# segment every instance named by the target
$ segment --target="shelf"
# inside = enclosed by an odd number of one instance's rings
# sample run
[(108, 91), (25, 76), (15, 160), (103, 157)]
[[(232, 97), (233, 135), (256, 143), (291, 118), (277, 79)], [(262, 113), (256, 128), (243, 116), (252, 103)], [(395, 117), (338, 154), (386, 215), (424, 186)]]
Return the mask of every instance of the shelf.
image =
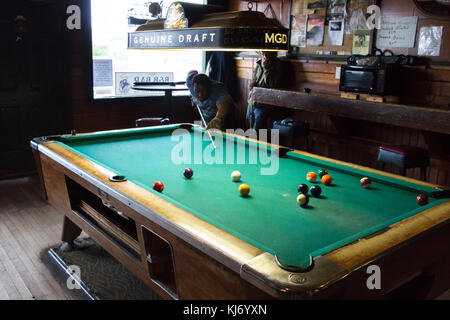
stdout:
[(255, 87), (253, 92), (254, 102), (257, 103), (313, 112), (319, 112), (341, 117), (353, 119), (362, 120), (433, 132), (446, 134), (450, 134), (450, 110), (445, 110), (388, 103), (371, 102), (362, 100), (355, 100), (345, 99), (336, 94), (314, 92), (309, 94), (300, 92), (292, 91), (271, 89)]

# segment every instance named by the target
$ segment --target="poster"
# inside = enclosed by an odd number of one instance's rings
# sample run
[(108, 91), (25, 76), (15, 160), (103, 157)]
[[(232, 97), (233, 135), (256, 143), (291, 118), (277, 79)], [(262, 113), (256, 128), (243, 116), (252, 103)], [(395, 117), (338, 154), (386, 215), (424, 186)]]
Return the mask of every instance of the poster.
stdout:
[(343, 19), (341, 20), (331, 20), (329, 21), (328, 32), (327, 44), (329, 45), (338, 46), (342, 46), (343, 44), (344, 32), (344, 21)]
[(130, 95), (150, 95), (149, 91), (135, 90), (132, 89), (132, 85), (136, 82), (154, 83), (165, 82), (173, 82), (173, 72), (115, 72), (115, 93), (117, 96)]
[(408, 48), (414, 48), (415, 44), (415, 40), (418, 20), (418, 16), (414, 16), (410, 17), (382, 17), (381, 22), (381, 28), (377, 32), (377, 38), (376, 42), (378, 47), (387, 48), (395, 47)]
[(346, 12), (346, 6), (347, 0), (328, 0), (327, 13), (327, 21), (334, 20), (340, 20), (344, 19)]
[(291, 46), (306, 47), (306, 41), (307, 23), (308, 15), (295, 15), (297, 16), (292, 16), (291, 27)]
[(346, 28), (345, 33), (348, 34), (353, 34), (357, 30), (363, 30), (368, 28), (367, 21), (363, 11), (361, 8), (355, 8), (352, 13), (346, 24)]
[(366, 55), (370, 54), (369, 53), (370, 45), (370, 35), (371, 31), (369, 30), (357, 30), (354, 32), (353, 41), (353, 54)]
[(327, 0), (308, 0), (308, 3), (307, 8), (310, 9), (316, 9), (327, 8)]
[(112, 59), (93, 59), (93, 83), (94, 87), (113, 87), (113, 64)]
[(324, 30), (325, 17), (321, 16), (309, 16), (308, 18), (307, 29), (307, 46), (321, 46), (323, 42)]
[(443, 26), (433, 26), (431, 27), (422, 27), (420, 30), (418, 56), (440, 56), (440, 50), (442, 39)]

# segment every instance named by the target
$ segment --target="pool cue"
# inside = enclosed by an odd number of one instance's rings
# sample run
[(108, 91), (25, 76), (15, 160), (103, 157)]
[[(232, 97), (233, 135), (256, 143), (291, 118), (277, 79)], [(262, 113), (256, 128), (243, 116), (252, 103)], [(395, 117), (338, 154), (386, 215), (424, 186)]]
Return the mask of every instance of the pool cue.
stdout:
[[(253, 109), (254, 100), (253, 93), (251, 97), (250, 112), (250, 117), (249, 121), (250, 129), (253, 129), (254, 113), (253, 115), (254, 110)], [(252, 62), (252, 80), (251, 80), (254, 84), (254, 67), (255, 61), (253, 57)], [(251, 89), (253, 92), (254, 85), (253, 88)]]
[(202, 114), (201, 111), (197, 105), (197, 104), (194, 103), (201, 117), (201, 119), (204, 125), (205, 129), (208, 134), (214, 148), (215, 150), (216, 148), (216, 146), (209, 131), (208, 131), (206, 123)]

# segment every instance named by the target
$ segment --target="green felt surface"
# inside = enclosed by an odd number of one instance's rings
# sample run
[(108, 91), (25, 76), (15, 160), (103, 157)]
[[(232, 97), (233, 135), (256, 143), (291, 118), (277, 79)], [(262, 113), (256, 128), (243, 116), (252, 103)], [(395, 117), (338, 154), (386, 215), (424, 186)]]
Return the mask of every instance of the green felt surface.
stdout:
[[(60, 142), (80, 154), (118, 174), (126, 175), (127, 179), (247, 242), (263, 250), (276, 255), (283, 265), (307, 267), (311, 257), (321, 255), (379, 230), (394, 223), (445, 201), (431, 198), (428, 205), (421, 207), (414, 201), (419, 193), (429, 194), (433, 189), (386, 177), (326, 161), (288, 152), (287, 158), (276, 158), (274, 153), (272, 160), (279, 161), (278, 172), (273, 175), (263, 175), (261, 169), (270, 167), (265, 161), (269, 150), (263, 146), (263, 157), (258, 157), (257, 164), (249, 163), (250, 150), (259, 152), (256, 143), (244, 143), (239, 139), (221, 136), (216, 138), (217, 148), (214, 154), (209, 140), (201, 140), (201, 130), (181, 133), (172, 138), (172, 130), (156, 129), (134, 130), (116, 133), (69, 137)], [(296, 202), (298, 185), (302, 183), (312, 186), (306, 179), (306, 174), (311, 171), (316, 172), (322, 168), (327, 169), (333, 180), (332, 186), (325, 186), (318, 182), (322, 189), (322, 198), (311, 197), (307, 208), (300, 207)], [(205, 164), (202, 153), (215, 155), (224, 162), (227, 156), (235, 160), (230, 164)], [(246, 198), (239, 196), (238, 187), (243, 182), (250, 186), (250, 196)], [(358, 182), (365, 176), (372, 178), (372, 188), (363, 189)], [(233, 170), (239, 170), (242, 174), (242, 182), (233, 182), (230, 177)], [(152, 190), (155, 181), (163, 181), (165, 188), (162, 194)], [(174, 155), (188, 155), (189, 163), (174, 163)], [(194, 169), (194, 177), (189, 180), (183, 177), (183, 170), (188, 167)], [(247, 153), (245, 164), (236, 164), (238, 151)], [(181, 153), (180, 140), (190, 144), (189, 152)]]

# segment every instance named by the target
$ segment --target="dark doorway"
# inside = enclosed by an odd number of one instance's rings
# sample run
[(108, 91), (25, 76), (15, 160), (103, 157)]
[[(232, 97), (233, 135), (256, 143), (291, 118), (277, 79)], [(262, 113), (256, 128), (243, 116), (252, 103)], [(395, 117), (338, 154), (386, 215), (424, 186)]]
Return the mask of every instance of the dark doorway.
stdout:
[(68, 132), (70, 127), (68, 87), (66, 52), (65, 8), (63, 8), (64, 1), (53, 0), (47, 1), (29, 1), (5, 1), (0, 4), (0, 179), (28, 174), (34, 171), (34, 164), (29, 142), (33, 137)]

